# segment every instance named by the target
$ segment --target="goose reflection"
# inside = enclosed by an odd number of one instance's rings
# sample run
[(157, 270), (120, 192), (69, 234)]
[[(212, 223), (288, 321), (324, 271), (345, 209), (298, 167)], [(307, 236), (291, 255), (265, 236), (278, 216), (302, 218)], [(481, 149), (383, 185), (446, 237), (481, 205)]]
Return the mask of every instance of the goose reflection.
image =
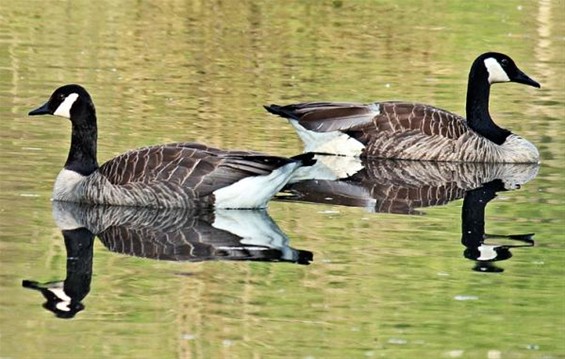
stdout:
[(499, 272), (503, 270), (493, 263), (508, 259), (512, 256), (510, 248), (534, 246), (533, 234), (499, 235), (485, 234), (485, 206), (496, 197), (497, 192), (516, 189), (536, 177), (539, 165), (533, 164), (502, 164), (401, 161), (374, 159), (354, 159), (346, 157), (318, 155), (316, 165), (307, 171), (302, 171), (277, 199), (285, 201), (299, 201), (337, 205), (360, 207), (372, 212), (403, 214), (421, 214), (419, 208), (442, 205), (463, 198), (462, 219), (462, 243), (465, 247), (464, 257), (476, 261), (475, 270), (485, 272)]
[(44, 308), (54, 313), (57, 317), (66, 319), (73, 318), (76, 314), (84, 309), (82, 302), (89, 292), (92, 275), (92, 267), (94, 234), (85, 228), (78, 228), (71, 230), (62, 230), (67, 253), (66, 278), (64, 281), (56, 281), (44, 283), (30, 280), (25, 280), (21, 283), (23, 287), (37, 290), (41, 292), (46, 301), (43, 305)]
[[(485, 209), (487, 204), (496, 197), (497, 192), (508, 190), (502, 181), (498, 179), (485, 184), (479, 188), (466, 192), (463, 203), (462, 214), (462, 243), (466, 248), (464, 251), (464, 256), (469, 259), (476, 261), (473, 270), (483, 272), (502, 272), (503, 269), (495, 265), (494, 262), (506, 260), (512, 257), (511, 248), (524, 247), (529, 247), (534, 245), (533, 237), (535, 233), (525, 234), (503, 235), (494, 235), (485, 233)], [(514, 242), (512, 244), (504, 243), (505, 240)]]
[(452, 201), (463, 198), (466, 192), (480, 187), (484, 184), (496, 179), (501, 179), (507, 189), (514, 189), (536, 177), (539, 165), (535, 164), (496, 164), (412, 161), (377, 159), (365, 159), (328, 155), (316, 155), (317, 162), (313, 167), (300, 169), (292, 181), (275, 199), (285, 201), (296, 201), (366, 208), (370, 212), (405, 214), (422, 214), (421, 208), (446, 204)]
[(308, 265), (313, 259), (313, 252), (291, 248), (287, 237), (270, 217), (265, 210), (217, 210), (213, 212), (197, 213), (187, 209), (168, 209), (162, 210), (143, 208), (100, 206), (90, 206), (73, 203), (54, 201), (53, 206), (53, 215), (64, 238), (67, 255), (67, 271), (65, 280), (45, 283), (29, 280), (23, 280), (22, 287), (39, 290), (47, 301), (42, 306), (60, 318), (71, 318), (85, 308), (81, 301), (89, 294), (92, 276), (93, 244), (96, 235), (106, 248), (113, 252), (134, 256), (159, 260), (196, 262), (214, 260), (284, 262)]

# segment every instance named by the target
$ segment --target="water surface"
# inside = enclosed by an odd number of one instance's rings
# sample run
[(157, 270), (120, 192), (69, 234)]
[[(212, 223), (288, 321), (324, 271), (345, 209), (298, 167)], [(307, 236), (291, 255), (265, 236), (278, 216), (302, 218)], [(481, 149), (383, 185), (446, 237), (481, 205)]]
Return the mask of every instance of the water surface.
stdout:
[[(8, 358), (194, 358), (343, 358), (347, 357), (426, 358), (557, 358), (565, 356), (564, 226), (565, 110), (565, 14), (563, 1), (546, 0), (535, 2), (450, 2), (294, 1), (288, 2), (242, 1), (3, 2), (0, 6), (0, 75), (1, 201), (0, 356)], [(491, 263), (500, 271), (480, 270), (462, 242), (462, 213), (467, 191), (455, 192), (440, 203), (410, 203), (410, 212), (286, 200), (272, 202), (266, 214), (288, 241), (274, 249), (290, 248), (313, 253), (309, 266), (287, 261), (157, 260), (138, 251), (114, 250), (103, 240), (93, 239), (89, 291), (72, 319), (61, 319), (41, 306), (46, 300), (39, 292), (22, 288), (22, 281), (57, 282), (68, 279), (68, 260), (64, 237), (52, 214), (50, 195), (54, 179), (65, 160), (71, 135), (68, 121), (54, 117), (27, 117), (27, 112), (43, 103), (55, 88), (66, 83), (82, 83), (93, 96), (99, 120), (99, 161), (104, 161), (128, 149), (158, 143), (193, 140), (224, 148), (252, 149), (278, 155), (295, 155), (303, 149), (291, 126), (261, 109), (263, 104), (314, 100), (361, 101), (400, 99), (425, 102), (463, 114), (467, 72), (472, 59), (484, 51), (499, 51), (511, 55), (523, 71), (542, 84), (541, 90), (514, 84), (495, 85), (492, 91), (491, 112), (497, 122), (537, 144), (543, 159), (536, 176), (516, 190), (497, 192), (484, 208), (486, 234), (533, 234), (533, 245), (508, 249), (513, 257)], [(516, 241), (494, 238), (509, 247)]]

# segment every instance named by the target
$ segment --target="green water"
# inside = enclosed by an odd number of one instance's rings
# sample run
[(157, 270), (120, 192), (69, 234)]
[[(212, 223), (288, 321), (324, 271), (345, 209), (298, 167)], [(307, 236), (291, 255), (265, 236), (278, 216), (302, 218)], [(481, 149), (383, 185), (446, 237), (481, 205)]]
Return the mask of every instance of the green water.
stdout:
[[(565, 3), (561, 1), (335, 1), (29, 1), (0, 2), (0, 267), (0, 358), (15, 358), (560, 358), (565, 357), (565, 190), (562, 179), (565, 167)], [(472, 60), (484, 51), (499, 51), (511, 55), (523, 71), (542, 84), (541, 90), (514, 84), (497, 85), (492, 89), (491, 112), (498, 123), (536, 144), (543, 158), (537, 177), (516, 191), (503, 192), (486, 207), (486, 232), (499, 234), (534, 233), (535, 247), (513, 249), (513, 257), (497, 264), (503, 273), (472, 272), (474, 262), (464, 258), (461, 242), (461, 199), (422, 210), (423, 216), (371, 213), (359, 208), (273, 201), (268, 213), (288, 237), (292, 247), (314, 252), (311, 265), (220, 261), (195, 263), (158, 261), (109, 252), (99, 241), (95, 241), (91, 289), (84, 301), (85, 309), (69, 320), (59, 319), (41, 307), (44, 300), (40, 293), (20, 287), (23, 279), (45, 282), (65, 279), (66, 253), (62, 236), (52, 217), (50, 198), (53, 181), (65, 160), (71, 135), (68, 121), (54, 117), (28, 117), (26, 113), (44, 102), (55, 88), (66, 83), (82, 83), (93, 96), (99, 120), (99, 161), (104, 161), (128, 149), (156, 143), (196, 141), (223, 148), (251, 149), (279, 155), (296, 155), (303, 148), (290, 125), (265, 113), (261, 105), (312, 100), (359, 101), (402, 99), (428, 103), (463, 114), (468, 69)]]

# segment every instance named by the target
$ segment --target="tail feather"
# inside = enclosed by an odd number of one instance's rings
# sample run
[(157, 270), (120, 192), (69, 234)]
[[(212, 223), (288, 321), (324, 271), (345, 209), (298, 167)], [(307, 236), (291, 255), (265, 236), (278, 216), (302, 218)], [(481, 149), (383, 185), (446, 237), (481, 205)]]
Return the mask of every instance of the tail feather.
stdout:
[(297, 115), (293, 108), (288, 108), (291, 106), (281, 106), (274, 104), (269, 105), (263, 106), (269, 113), (280, 116), (284, 118), (298, 120), (300, 117), (300, 115)]
[(281, 106), (274, 104), (262, 106), (272, 114), (280, 116), (284, 118), (295, 120), (299, 120), (303, 117), (313, 112), (318, 112), (323, 111), (323, 112), (339, 110), (341, 109), (346, 110), (362, 110), (362, 112), (367, 112), (366, 106), (353, 103), (329, 102), (306, 102), (302, 103), (298, 103)]

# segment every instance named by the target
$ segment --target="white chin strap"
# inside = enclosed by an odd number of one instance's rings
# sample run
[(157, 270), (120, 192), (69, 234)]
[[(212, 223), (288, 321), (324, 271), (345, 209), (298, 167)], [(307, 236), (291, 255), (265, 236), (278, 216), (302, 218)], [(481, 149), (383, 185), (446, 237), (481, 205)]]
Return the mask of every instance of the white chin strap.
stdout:
[(488, 80), (489, 84), (501, 82), (509, 82), (510, 80), (508, 76), (500, 64), (495, 58), (490, 57), (486, 59), (485, 58), (484, 63), (486, 68), (489, 74)]
[(54, 112), (54, 115), (66, 118), (70, 118), (70, 109), (77, 99), (79, 95), (76, 93), (70, 93), (65, 99), (58, 107)]

